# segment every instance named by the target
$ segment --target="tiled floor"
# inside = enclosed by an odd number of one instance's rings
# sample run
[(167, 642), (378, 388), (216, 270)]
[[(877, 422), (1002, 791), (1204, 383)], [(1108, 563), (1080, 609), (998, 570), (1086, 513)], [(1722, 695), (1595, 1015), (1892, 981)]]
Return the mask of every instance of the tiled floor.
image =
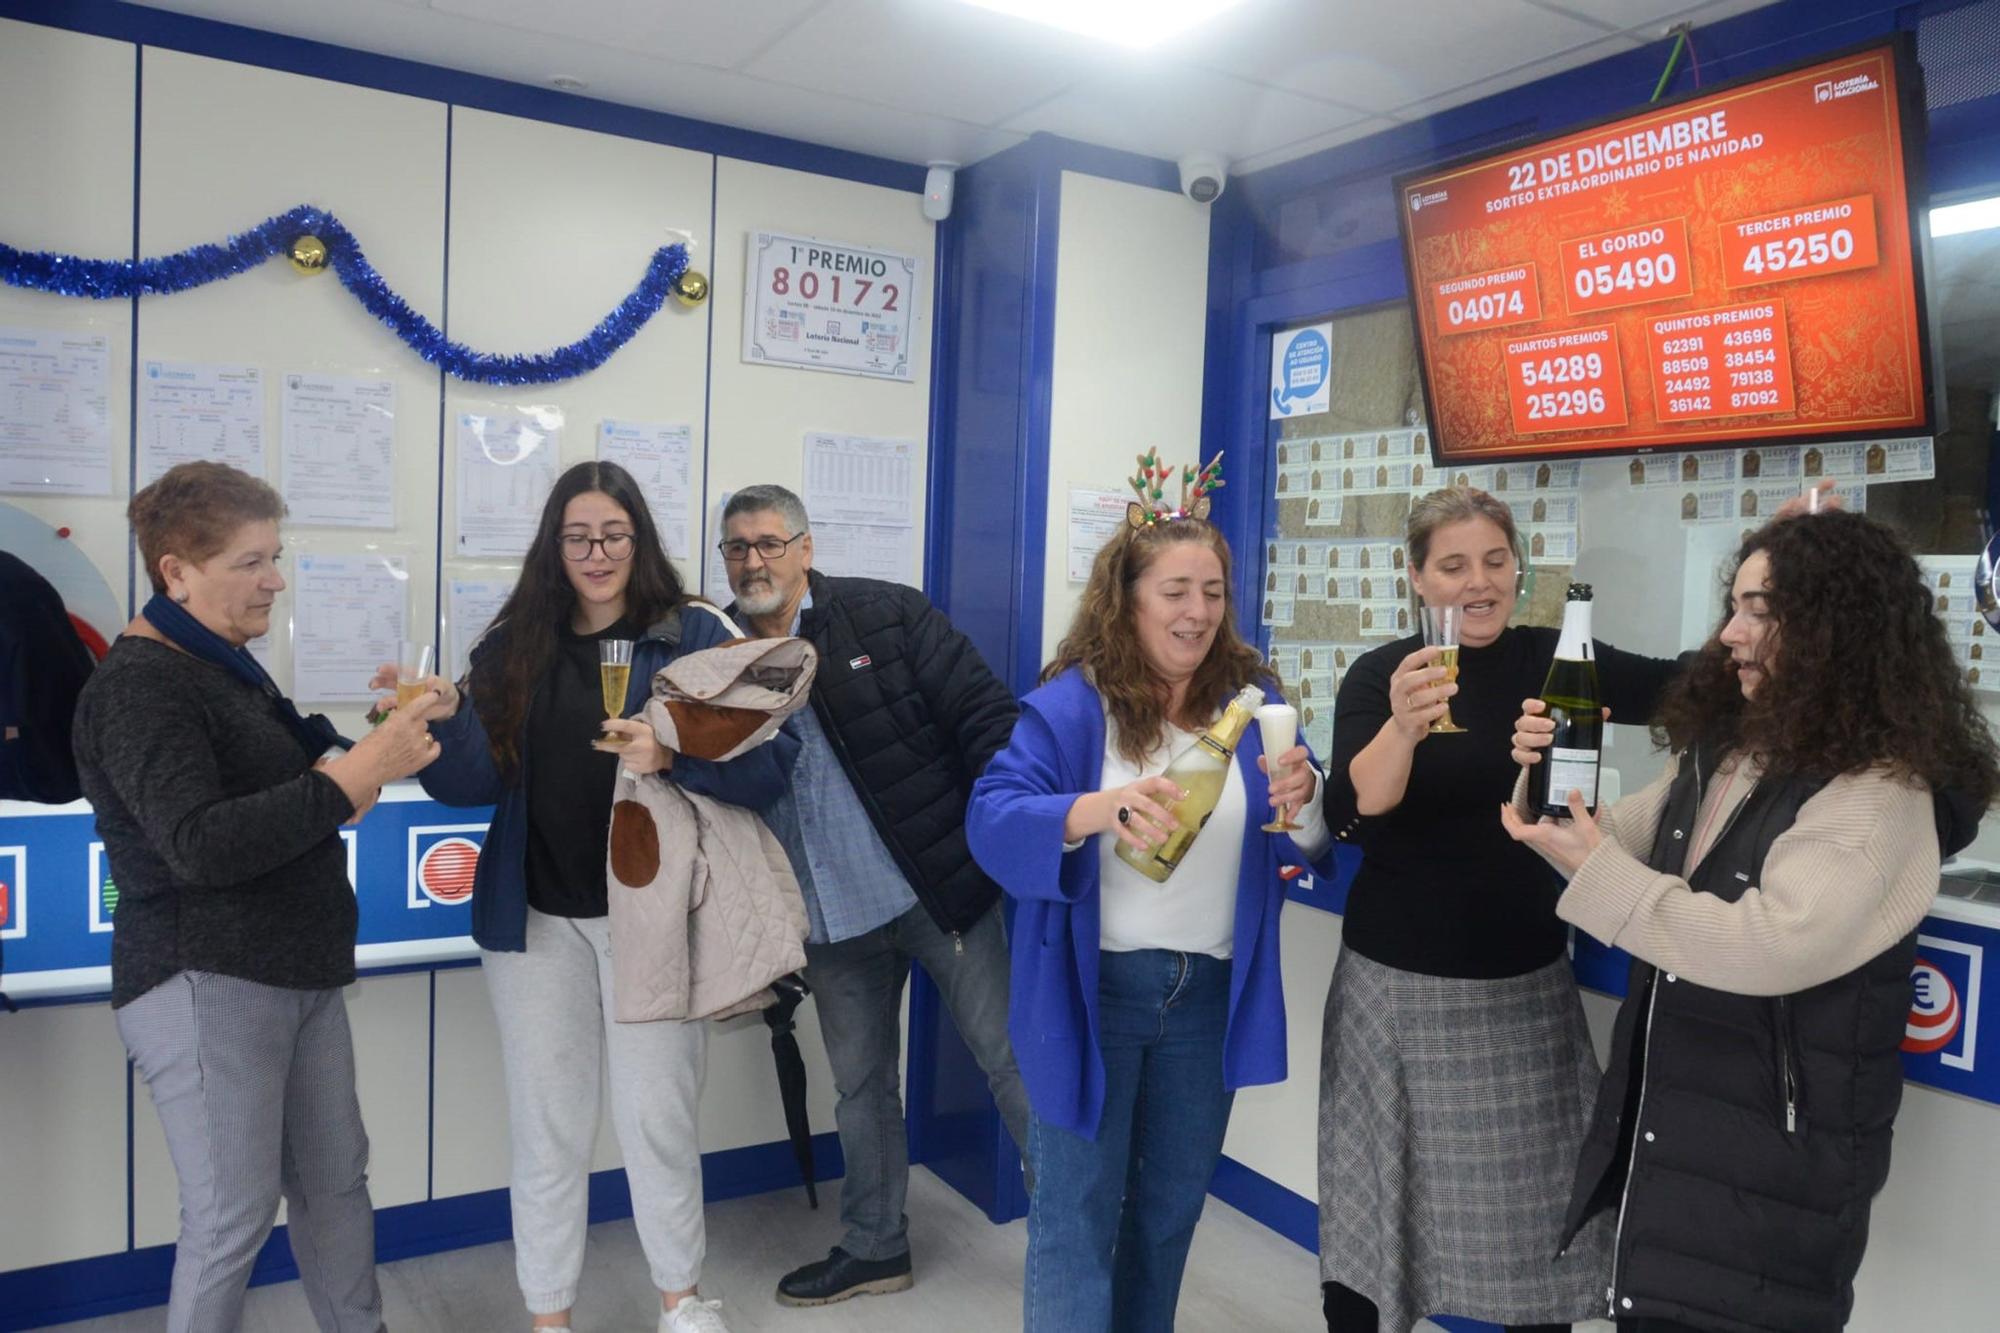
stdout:
[[(837, 1190), (823, 1191), (821, 1210), (809, 1212), (797, 1191), (719, 1203), (708, 1212), (708, 1256), (702, 1291), (725, 1300), (724, 1313), (734, 1333), (1011, 1333), (1019, 1328), (1025, 1222), (995, 1228), (968, 1202), (924, 1170), (913, 1171), (908, 1207), (917, 1269), (916, 1286), (906, 1293), (809, 1310), (785, 1309), (771, 1299), (775, 1280), (792, 1266), (823, 1254), (838, 1237)], [(1321, 1324), (1316, 1261), (1311, 1255), (1218, 1201), (1210, 1200), (1195, 1241), (1177, 1322), (1190, 1333), (1310, 1332)], [(511, 1244), (502, 1243), (397, 1262), (382, 1268), (386, 1324), (393, 1333), (507, 1333), (527, 1329), (514, 1282)], [(578, 1333), (645, 1333), (654, 1328), (657, 1303), (631, 1222), (621, 1221), (593, 1227), (575, 1325)], [(296, 1282), (251, 1291), (244, 1333), (311, 1333), (314, 1326)], [(158, 1308), (62, 1326), (66, 1333), (153, 1333), (165, 1324)]]

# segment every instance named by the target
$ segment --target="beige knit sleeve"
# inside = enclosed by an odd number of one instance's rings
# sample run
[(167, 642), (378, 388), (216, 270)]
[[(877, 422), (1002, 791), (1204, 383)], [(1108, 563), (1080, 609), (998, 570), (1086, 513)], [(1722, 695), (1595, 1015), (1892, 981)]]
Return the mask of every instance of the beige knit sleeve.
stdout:
[(1594, 936), (1700, 984), (1743, 995), (1791, 994), (1842, 975), (1896, 943), (1923, 919), (1937, 890), (1939, 855), (1929, 790), (1872, 771), (1838, 777), (1803, 806), (1795, 824), (1773, 842), (1759, 878), (1735, 903), (1691, 890), (1683, 878), (1653, 872), (1618, 838), (1608, 838), (1581, 866), (1557, 904), (1558, 915)]

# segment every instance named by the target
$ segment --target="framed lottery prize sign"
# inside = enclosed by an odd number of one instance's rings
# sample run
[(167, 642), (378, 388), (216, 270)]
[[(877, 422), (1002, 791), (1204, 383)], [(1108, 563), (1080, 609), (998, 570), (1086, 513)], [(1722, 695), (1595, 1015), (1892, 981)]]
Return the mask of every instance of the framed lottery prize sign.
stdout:
[(1395, 185), (1422, 381), (1437, 461), (1452, 463), (1931, 435), (1937, 423), (1922, 253), (1922, 85), (1905, 35), (1537, 141), (1397, 177)]
[(754, 232), (749, 235), (743, 361), (910, 381), (912, 374), (910, 354), (911, 312), (915, 309), (917, 262), (913, 256), (867, 247), (768, 232)]

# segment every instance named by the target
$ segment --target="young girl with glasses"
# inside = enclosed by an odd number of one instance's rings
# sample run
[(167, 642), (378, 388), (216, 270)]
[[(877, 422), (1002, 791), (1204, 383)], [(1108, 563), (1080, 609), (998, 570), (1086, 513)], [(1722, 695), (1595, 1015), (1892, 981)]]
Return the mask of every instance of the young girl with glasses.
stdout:
[[(512, 1139), (511, 1197), (518, 1280), (535, 1328), (568, 1328), (583, 1263), (588, 1181), (602, 1075), (607, 1062), (613, 1119), (628, 1176), (637, 1228), (662, 1304), (662, 1333), (727, 1333), (716, 1304), (695, 1294), (705, 1248), (696, 1115), (704, 1068), (705, 1028), (700, 1022), (614, 1023), (604, 859), (617, 766), (740, 805), (763, 808), (781, 794), (797, 748), (785, 734), (727, 764), (698, 760), (666, 750), (644, 722), (626, 719), (647, 701), (654, 675), (681, 653), (707, 648), (735, 635), (716, 612), (684, 593), (636, 482), (616, 464), (589, 461), (566, 470), (549, 496), (516, 586), (480, 643), (463, 682), (429, 681), (444, 698), (431, 723), (443, 753), (425, 774), (425, 792), (446, 804), (496, 807), (475, 874), (473, 927), (500, 1032)], [(632, 641), (630, 684), (620, 717), (607, 720), (598, 673), (602, 643)], [(387, 667), (374, 683), (391, 686), (396, 673)]]

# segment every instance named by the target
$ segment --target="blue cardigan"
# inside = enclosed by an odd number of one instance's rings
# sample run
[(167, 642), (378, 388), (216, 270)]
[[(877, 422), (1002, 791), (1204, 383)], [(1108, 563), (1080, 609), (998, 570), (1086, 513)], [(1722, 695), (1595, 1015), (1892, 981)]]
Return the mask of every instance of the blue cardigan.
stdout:
[[(452, 806), (496, 806), (476, 867), (472, 903), (473, 938), (483, 950), (524, 951), (527, 914), (525, 858), (528, 819), (525, 771), (532, 758), (526, 746), (526, 713), (523, 718), (518, 771), (507, 781), (492, 759), (489, 738), (468, 691), (451, 719), (431, 723), (432, 733), (440, 743), (441, 755), (417, 775), (421, 788), (434, 799)], [(787, 730), (782, 730), (768, 742), (724, 764), (677, 754), (667, 778), (688, 790), (751, 809), (766, 809), (786, 791), (800, 742)], [(677, 643), (666, 620), (650, 629), (634, 645), (633, 666), (624, 712), (629, 717), (650, 698), (653, 675), (681, 654), (712, 647), (732, 637), (718, 616), (683, 606)]]
[[(1019, 904), (1014, 926), (1009, 1027), (1014, 1052), (1035, 1113), (1046, 1122), (1094, 1140), (1105, 1097), (1103, 1062), (1097, 1038), (1100, 932), (1099, 849), (1092, 838), (1075, 852), (1064, 852), (1063, 823), (1074, 801), (1101, 788), (1106, 722), (1100, 697), (1076, 668), (1027, 695), (1010, 742), (978, 779), (967, 814), (967, 836), (977, 862)], [(1287, 836), (1261, 833), (1255, 813), (1268, 807), (1268, 781), (1257, 765), (1262, 740), (1253, 725), (1235, 751), (1251, 816), (1245, 824), (1239, 874), (1224, 1062), (1225, 1084), (1229, 1089), (1282, 1081), (1288, 1072), (1284, 1011), (1277, 920), (1286, 894), (1280, 866), (1307, 861)], [(1332, 874), (1331, 848), (1313, 868)]]

